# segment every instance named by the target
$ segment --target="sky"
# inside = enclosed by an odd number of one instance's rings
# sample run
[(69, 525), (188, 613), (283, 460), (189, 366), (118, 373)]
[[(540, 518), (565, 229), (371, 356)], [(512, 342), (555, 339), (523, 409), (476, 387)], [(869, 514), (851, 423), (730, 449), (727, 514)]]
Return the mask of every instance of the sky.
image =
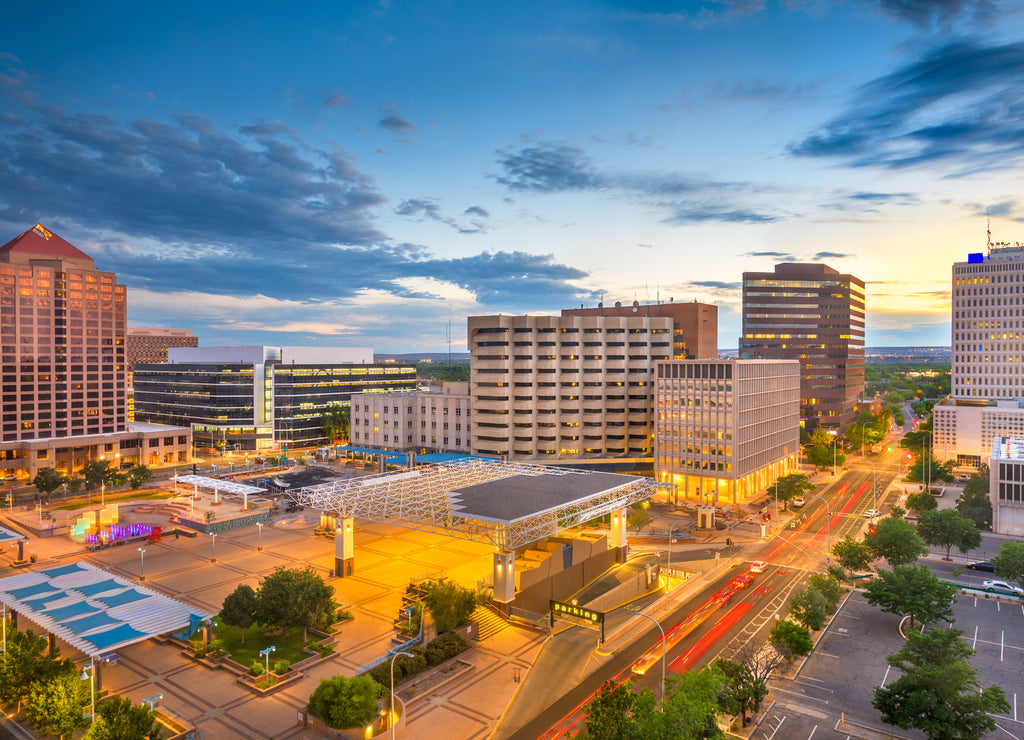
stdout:
[(193, 329), (202, 345), (249, 344), (373, 347), (377, 352), (440, 352), (465, 350), (467, 315), (542, 314), (600, 302), (705, 301), (719, 305), (719, 348), (738, 346), (743, 271), (770, 271), (779, 261), (821, 262), (867, 282), (867, 345), (949, 345), (951, 263), (986, 249), (989, 222), (994, 243), (1023, 241), (1024, 7), (1001, 0), (712, 0), (700, 2), (400, 2), (269, 3), (250, 0), (176, 4), (43, 2), (7, 6), (0, 34), (0, 244), (40, 222), (86, 252), (128, 287), (128, 325)]

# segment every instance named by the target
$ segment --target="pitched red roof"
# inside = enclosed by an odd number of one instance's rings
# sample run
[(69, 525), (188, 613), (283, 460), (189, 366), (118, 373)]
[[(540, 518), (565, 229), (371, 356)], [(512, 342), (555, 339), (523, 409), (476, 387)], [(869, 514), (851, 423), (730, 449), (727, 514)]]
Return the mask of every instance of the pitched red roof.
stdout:
[(93, 260), (89, 256), (59, 236), (45, 229), (40, 223), (24, 232), (0, 248), (0, 253), (16, 252), (45, 255), (63, 258)]

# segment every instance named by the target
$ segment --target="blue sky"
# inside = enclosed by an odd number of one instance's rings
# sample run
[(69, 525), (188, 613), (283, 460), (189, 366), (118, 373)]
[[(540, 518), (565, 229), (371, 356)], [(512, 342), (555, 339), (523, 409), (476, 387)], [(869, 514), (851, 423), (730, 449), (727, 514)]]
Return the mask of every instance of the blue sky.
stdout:
[(948, 345), (950, 264), (985, 248), (987, 216), (996, 242), (1024, 239), (1020, 167), (1024, 149), (1024, 16), (1018, 4), (993, 0), (708, 0), (704, 2), (310, 3), (285, 11), (279, 3), (227, 2), (151, 7), (138, 3), (23, 3), (8, 9), (0, 36), (0, 242), (40, 222), (94, 256), (99, 268), (116, 271), (129, 290), (129, 325), (191, 328), (204, 344), (300, 344), (370, 346), (381, 352), (443, 351), (450, 317), (455, 350), (464, 349), (467, 314), (545, 313), (599, 301), (704, 300), (720, 305), (719, 347), (737, 346), (742, 271), (768, 271), (779, 260), (820, 261), (868, 282), (868, 345)]

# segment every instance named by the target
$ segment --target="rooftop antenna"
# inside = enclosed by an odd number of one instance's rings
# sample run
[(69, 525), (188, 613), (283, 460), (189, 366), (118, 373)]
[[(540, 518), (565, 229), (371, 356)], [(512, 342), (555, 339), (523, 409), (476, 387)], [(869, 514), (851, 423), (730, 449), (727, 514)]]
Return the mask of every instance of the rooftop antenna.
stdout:
[(993, 246), (991, 238), (990, 218), (987, 217), (987, 247), (990, 254)]
[(452, 341), (451, 332), (451, 305), (449, 302), (449, 316), (447, 325), (446, 340), (447, 347), (448, 351), (448, 364), (451, 365), (452, 363), (452, 352), (451, 345)]

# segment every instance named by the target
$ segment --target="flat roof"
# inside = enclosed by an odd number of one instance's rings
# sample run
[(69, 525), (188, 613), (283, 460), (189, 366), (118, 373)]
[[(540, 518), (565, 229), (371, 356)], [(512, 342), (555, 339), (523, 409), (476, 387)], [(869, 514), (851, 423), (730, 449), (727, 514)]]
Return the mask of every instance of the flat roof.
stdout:
[(585, 475), (517, 475), (451, 490), (450, 495), (451, 506), (459, 515), (478, 520), (509, 524), (531, 517), (539, 516), (560, 509), (568, 504), (585, 500), (642, 481), (641, 477), (607, 473), (592, 472)]
[(187, 483), (228, 493), (242, 495), (248, 495), (260, 493), (266, 493), (266, 489), (260, 488), (253, 486), (206, 476), (192, 475), (185, 475), (183, 476), (177, 476), (173, 479), (180, 483)]
[(0, 544), (11, 543), (22, 539), (26, 539), (22, 534), (0, 526)]
[(196, 629), (201, 621), (210, 619), (213, 615), (87, 563), (74, 562), (42, 570), (25, 572), (0, 579), (0, 602), (82, 652), (94, 657), (156, 636), (188, 628)]

